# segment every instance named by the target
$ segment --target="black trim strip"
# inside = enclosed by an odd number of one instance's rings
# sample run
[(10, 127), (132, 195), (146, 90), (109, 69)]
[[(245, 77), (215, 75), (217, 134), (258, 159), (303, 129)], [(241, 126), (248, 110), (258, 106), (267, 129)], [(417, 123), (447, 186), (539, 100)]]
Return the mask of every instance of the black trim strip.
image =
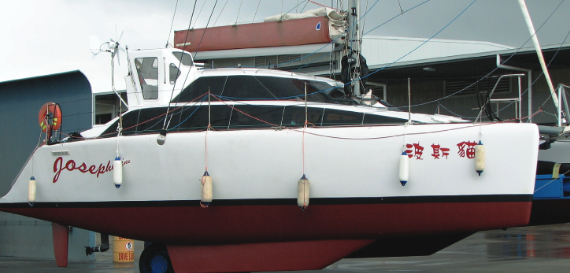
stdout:
[[(350, 198), (310, 198), (310, 205), (351, 205), (374, 204), (402, 204), (425, 203), (462, 203), (485, 202), (531, 202), (533, 199), (533, 195), (471, 195), (449, 196), (423, 196), (401, 197), (372, 197)], [(126, 207), (170, 207), (199, 206), (199, 200), (155, 200), (151, 201), (124, 201), (102, 202), (71, 202), (57, 203), (53, 202), (35, 203), (32, 207), (27, 203), (0, 203), (0, 208), (105, 208)], [(246, 206), (269, 205), (297, 205), (297, 199), (234, 199), (230, 200), (218, 199), (220, 200), (213, 199), (212, 206)]]

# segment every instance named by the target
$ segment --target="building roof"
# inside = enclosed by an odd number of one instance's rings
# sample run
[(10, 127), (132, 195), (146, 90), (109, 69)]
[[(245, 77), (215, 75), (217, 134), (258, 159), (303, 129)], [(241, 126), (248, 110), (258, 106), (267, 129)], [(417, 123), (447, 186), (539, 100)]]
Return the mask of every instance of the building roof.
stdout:
[(373, 36), (364, 36), (362, 44), (362, 53), (366, 57), (369, 67), (382, 67), (389, 64), (398, 65), (403, 65), (421, 62), (427, 62), (435, 60), (453, 59), (459, 56), (477, 55), (483, 53), (509, 50), (513, 48), (505, 45), (486, 42), (475, 41), (437, 39), (432, 39), (426, 42), (427, 39), (399, 37)]

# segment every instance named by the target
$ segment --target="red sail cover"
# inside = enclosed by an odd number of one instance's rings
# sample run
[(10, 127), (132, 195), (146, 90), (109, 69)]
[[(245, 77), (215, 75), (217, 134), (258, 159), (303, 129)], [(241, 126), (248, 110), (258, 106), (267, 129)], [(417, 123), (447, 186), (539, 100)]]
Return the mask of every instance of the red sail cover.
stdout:
[(223, 26), (204, 29), (199, 29), (175, 31), (174, 42), (176, 48), (185, 50), (190, 52), (254, 48), (268, 47), (291, 46), (324, 43), (328, 43), (332, 41), (329, 33), (329, 19), (325, 17), (313, 17), (309, 18), (297, 19), (276, 22), (268, 22), (238, 25)]

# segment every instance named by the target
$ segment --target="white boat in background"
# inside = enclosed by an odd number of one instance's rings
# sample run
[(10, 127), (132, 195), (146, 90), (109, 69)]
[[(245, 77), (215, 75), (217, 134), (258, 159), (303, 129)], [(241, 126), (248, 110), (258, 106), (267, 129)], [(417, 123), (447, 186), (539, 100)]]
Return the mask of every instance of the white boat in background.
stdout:
[[(532, 124), (504, 123), (468, 123), (453, 117), (394, 111), (377, 103), (370, 107), (344, 95), (343, 85), (329, 79), (263, 69), (203, 69), (192, 62), (190, 54), (177, 49), (128, 51), (130, 71), (126, 78), (130, 111), (103, 126), (81, 133), (82, 137), (43, 145), (37, 148), (21, 171), (8, 194), (0, 199), (0, 210), (54, 222), (54, 243), (61, 246), (67, 243), (67, 225), (154, 243), (141, 255), (141, 273), (158, 263), (178, 272), (222, 272), (320, 269), (368, 245), (397, 237), (434, 236), (527, 225), (530, 216), (538, 142), (538, 128)], [(485, 145), (484, 172), (476, 173), (475, 147), (480, 141)], [(305, 177), (311, 186), (298, 187), (300, 177)], [(66, 259), (66, 252), (56, 248), (57, 259)], [(212, 191), (204, 193), (204, 183), (210, 182)], [(408, 177), (406, 184), (402, 183), (401, 168)], [(203, 197), (209, 194), (214, 198), (210, 201)]]

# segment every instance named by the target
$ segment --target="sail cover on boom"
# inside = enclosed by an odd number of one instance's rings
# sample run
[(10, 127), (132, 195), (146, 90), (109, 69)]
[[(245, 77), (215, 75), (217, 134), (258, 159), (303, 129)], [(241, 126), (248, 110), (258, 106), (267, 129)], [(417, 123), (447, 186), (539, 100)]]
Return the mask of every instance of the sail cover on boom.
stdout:
[(282, 14), (268, 17), (261, 23), (256, 23), (194, 29), (175, 31), (174, 44), (176, 48), (191, 52), (269, 47), (291, 46), (328, 43), (334, 41), (338, 44), (344, 43), (344, 39), (340, 38), (343, 34), (347, 26), (346, 14), (338, 12), (329, 8), (321, 8), (298, 14)]

